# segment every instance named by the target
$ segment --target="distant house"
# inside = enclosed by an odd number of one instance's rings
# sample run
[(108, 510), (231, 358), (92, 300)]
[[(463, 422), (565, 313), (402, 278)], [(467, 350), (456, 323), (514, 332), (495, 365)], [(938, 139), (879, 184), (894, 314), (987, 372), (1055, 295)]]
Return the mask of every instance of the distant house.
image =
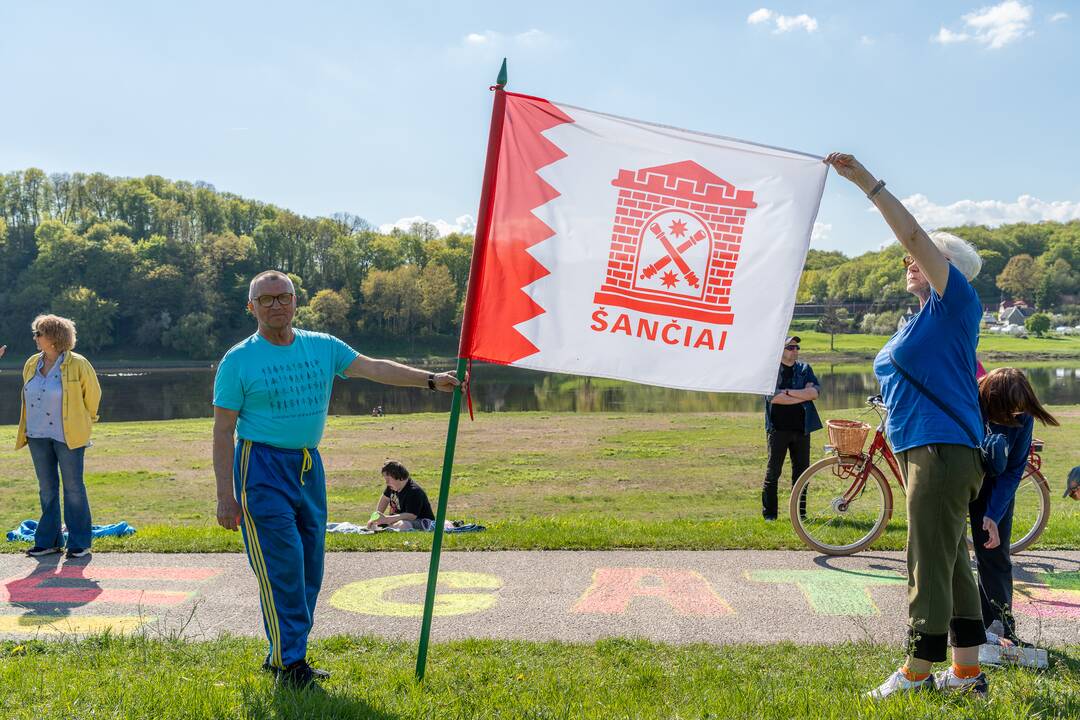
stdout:
[(998, 317), (999, 321), (1006, 324), (1014, 324), (1023, 325), (1025, 319), (1034, 313), (1034, 309), (1027, 305), (1026, 301), (1020, 300), (1004, 300), (999, 304)]
[(904, 327), (908, 324), (915, 315), (913, 309), (909, 307), (904, 315), (899, 318), (897, 324), (897, 331), (901, 330)]
[(1004, 324), (1009, 324), (1013, 325), (1024, 326), (1026, 318), (1034, 314), (1034, 311), (1026, 305), (1015, 305), (998, 314), (1000, 321)]

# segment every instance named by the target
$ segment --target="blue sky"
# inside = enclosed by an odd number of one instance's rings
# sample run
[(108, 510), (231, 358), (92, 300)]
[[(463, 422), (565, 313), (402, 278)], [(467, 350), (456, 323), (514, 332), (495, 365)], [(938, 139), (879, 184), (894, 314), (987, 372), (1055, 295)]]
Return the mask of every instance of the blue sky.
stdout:
[[(312, 215), (348, 211), (379, 225), (418, 216), (454, 227), (476, 214), (490, 108), (489, 88), (503, 55), (510, 57), (510, 89), (602, 111), (821, 154), (834, 150), (854, 151), (930, 227), (960, 223), (1080, 219), (1080, 2), (1050, 1), (884, 3), (840, 2), (476, 2), (472, 3), (364, 2), (41, 2), (0, 3), (0, 62), (5, 69), (0, 101), (0, 172), (35, 166), (50, 172), (97, 171), (126, 176), (156, 175), (196, 181)], [(826, 189), (813, 246), (855, 253), (876, 248), (891, 236), (854, 187), (831, 175)]]

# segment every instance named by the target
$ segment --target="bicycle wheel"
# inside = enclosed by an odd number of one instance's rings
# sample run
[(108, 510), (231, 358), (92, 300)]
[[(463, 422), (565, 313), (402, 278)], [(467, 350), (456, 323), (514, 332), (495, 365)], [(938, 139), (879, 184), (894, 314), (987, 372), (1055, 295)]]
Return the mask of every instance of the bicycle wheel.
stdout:
[[(849, 555), (865, 549), (883, 532), (892, 513), (893, 501), (891, 490), (884, 476), (878, 468), (870, 466), (868, 477), (856, 496), (845, 504), (844, 498), (856, 481), (855, 470), (857, 459), (853, 457), (830, 456), (812, 464), (800, 477), (793, 488), (789, 508), (791, 521), (796, 532), (807, 545), (829, 555)], [(800, 512), (801, 498), (805, 498), (805, 512)]]
[[(1010, 554), (1018, 554), (1033, 544), (1040, 537), (1048, 522), (1050, 513), (1050, 495), (1048, 483), (1039, 470), (1035, 470), (1022, 479), (1017, 489), (1014, 504)], [(970, 533), (967, 537), (969, 548), (974, 548)]]
[(1048, 484), (1040, 471), (1036, 470), (1022, 479), (1016, 495), (1014, 510), (1012, 532), (1013, 538), (1010, 549), (1011, 554), (1017, 554), (1035, 543), (1045, 529), (1050, 516), (1050, 494)]

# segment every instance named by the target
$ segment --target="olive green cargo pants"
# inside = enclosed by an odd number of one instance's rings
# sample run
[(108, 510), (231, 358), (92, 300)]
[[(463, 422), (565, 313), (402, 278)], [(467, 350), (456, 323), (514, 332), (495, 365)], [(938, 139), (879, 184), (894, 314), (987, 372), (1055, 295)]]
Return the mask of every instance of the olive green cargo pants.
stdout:
[(959, 445), (938, 444), (918, 447), (900, 453), (901, 465), (906, 479), (908, 524), (907, 549), (910, 654), (916, 658), (937, 662), (945, 660), (947, 638), (955, 648), (981, 645), (985, 639), (978, 585), (973, 575), (966, 540), (969, 505), (978, 495), (984, 475), (979, 450)]

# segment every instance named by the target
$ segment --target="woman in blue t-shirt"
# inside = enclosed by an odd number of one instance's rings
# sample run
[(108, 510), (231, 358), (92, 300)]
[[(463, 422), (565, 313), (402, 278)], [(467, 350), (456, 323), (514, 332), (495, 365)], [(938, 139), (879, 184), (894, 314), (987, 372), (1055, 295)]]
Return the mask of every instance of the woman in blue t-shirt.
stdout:
[[(970, 282), (981, 270), (981, 258), (966, 241), (944, 232), (926, 233), (902, 203), (853, 156), (834, 152), (824, 161), (858, 186), (876, 206), (905, 250), (906, 289), (920, 300), (920, 311), (886, 343), (873, 363), (889, 413), (886, 431), (906, 477), (908, 522), (907, 551), (909, 618), (909, 650), (906, 663), (869, 695), (879, 699), (895, 693), (930, 689), (963, 690), (984, 696), (989, 688), (978, 663), (978, 651), (985, 638), (978, 587), (970, 571), (966, 539), (968, 505), (977, 498), (983, 474), (978, 446), (984, 432), (978, 401), (975, 352), (982, 312), (981, 304)], [(953, 665), (948, 669), (931, 677), (932, 663), (946, 660), (946, 645), (953, 645)]]
[(1059, 426), (1058, 421), (1044, 409), (1023, 372), (1015, 368), (998, 368), (979, 379), (979, 398), (983, 414), (992, 431), (1006, 435), (1009, 445), (1006, 470), (997, 476), (986, 476), (977, 499), (970, 506), (970, 518), (981, 593), (983, 623), (988, 630), (996, 620), (1002, 627), (996, 634), (1018, 644), (1012, 610), (1012, 565), (1010, 556), (1011, 534), (1015, 495), (1027, 463), (1035, 418), (1047, 425)]

